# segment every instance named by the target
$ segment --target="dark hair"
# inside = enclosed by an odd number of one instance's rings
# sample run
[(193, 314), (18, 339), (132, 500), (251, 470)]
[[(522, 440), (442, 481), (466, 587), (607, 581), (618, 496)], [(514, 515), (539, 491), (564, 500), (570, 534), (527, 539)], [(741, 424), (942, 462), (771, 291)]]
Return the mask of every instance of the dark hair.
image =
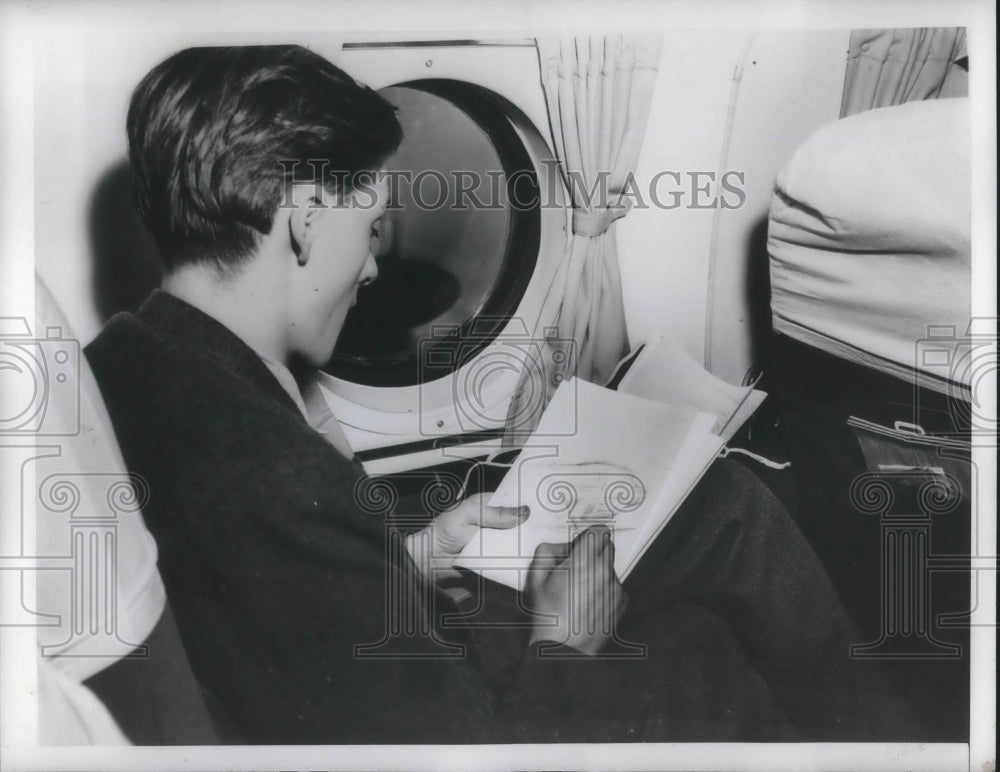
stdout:
[(333, 192), (350, 193), (350, 180), (358, 174), (375, 172), (397, 148), (403, 135), (393, 106), (377, 93), (359, 84), (329, 61), (300, 46), (267, 46), (191, 48), (175, 54), (148, 73), (133, 93), (128, 113), (127, 130), (136, 208), (156, 241), (167, 269), (198, 261), (214, 262), (222, 272), (238, 268), (253, 252), (261, 235), (269, 232), (291, 175), (310, 180), (322, 168), (324, 185)]

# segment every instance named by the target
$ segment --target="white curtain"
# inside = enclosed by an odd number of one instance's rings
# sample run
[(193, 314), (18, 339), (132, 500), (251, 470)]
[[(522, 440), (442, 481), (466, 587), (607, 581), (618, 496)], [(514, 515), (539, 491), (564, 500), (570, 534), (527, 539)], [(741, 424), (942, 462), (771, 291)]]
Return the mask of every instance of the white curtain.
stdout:
[(629, 182), (634, 174), (646, 127), (662, 42), (660, 37), (611, 35), (573, 38), (539, 39), (537, 45), (554, 149), (573, 208), (572, 222), (562, 263), (549, 290), (534, 335), (540, 343), (537, 360), (525, 367), (510, 407), (503, 444), (518, 445), (534, 429), (547, 402), (561, 380), (572, 375), (602, 383), (628, 350), (614, 222), (628, 211)]
[(842, 101), (841, 118), (870, 109), (939, 97), (949, 78), (957, 74), (956, 61), (966, 55), (966, 33), (964, 28), (909, 28), (905, 29), (861, 29), (852, 31)]

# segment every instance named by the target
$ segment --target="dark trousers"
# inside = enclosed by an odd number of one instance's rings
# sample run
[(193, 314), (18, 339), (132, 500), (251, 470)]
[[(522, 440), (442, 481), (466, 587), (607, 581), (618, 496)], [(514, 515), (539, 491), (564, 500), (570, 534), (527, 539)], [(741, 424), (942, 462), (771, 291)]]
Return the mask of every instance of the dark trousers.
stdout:
[(625, 583), (629, 604), (618, 631), (619, 643), (597, 658), (565, 657), (566, 649), (550, 651), (538, 673), (547, 683), (513, 694), (505, 691), (523, 658), (543, 655), (535, 649), (525, 652), (529, 615), (516, 593), (492, 583), (478, 582), (479, 610), (471, 620), (492, 625), (472, 630), (473, 651), (496, 688), (506, 721), (503, 739), (527, 742), (552, 741), (588, 742), (729, 740), (881, 741), (913, 739), (904, 703), (894, 694), (878, 662), (851, 660), (850, 644), (862, 642), (817, 558), (783, 506), (762, 482), (738, 462), (717, 460)]

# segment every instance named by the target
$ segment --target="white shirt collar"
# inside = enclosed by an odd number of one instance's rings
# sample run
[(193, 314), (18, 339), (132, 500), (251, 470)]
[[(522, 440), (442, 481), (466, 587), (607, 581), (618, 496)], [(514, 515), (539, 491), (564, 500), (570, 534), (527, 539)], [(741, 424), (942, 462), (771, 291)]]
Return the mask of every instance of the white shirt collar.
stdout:
[(259, 357), (263, 363), (269, 370), (296, 405), (307, 422), (311, 423), (309, 415), (299, 387), (294, 377), (288, 368), (283, 364), (267, 356), (257, 352)]
[(346, 458), (352, 459), (354, 455), (353, 451), (339, 424), (315, 383), (307, 383), (308, 399), (309, 405), (291, 371), (283, 364), (257, 351), (258, 356), (295, 403), (306, 422)]

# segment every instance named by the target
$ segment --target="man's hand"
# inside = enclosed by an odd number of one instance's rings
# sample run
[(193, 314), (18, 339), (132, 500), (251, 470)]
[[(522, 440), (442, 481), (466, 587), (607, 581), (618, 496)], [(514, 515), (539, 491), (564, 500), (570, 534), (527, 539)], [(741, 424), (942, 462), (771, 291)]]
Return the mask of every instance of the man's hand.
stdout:
[(614, 569), (614, 547), (609, 529), (604, 526), (593, 526), (582, 533), (570, 544), (540, 544), (528, 572), (525, 591), (531, 607), (538, 614), (550, 615), (555, 619), (535, 621), (530, 642), (550, 641), (562, 644), (594, 657), (612, 640), (616, 625), (624, 613), (627, 597)]
[(437, 581), (456, 576), (457, 572), (451, 568), (457, 556), (481, 528), (511, 528), (522, 522), (528, 516), (528, 508), (500, 508), (487, 506), (484, 501), (489, 494), (476, 494), (464, 500), (453, 508), (438, 515), (433, 522), (419, 532), (407, 536), (406, 545), (411, 556), (424, 575)]

